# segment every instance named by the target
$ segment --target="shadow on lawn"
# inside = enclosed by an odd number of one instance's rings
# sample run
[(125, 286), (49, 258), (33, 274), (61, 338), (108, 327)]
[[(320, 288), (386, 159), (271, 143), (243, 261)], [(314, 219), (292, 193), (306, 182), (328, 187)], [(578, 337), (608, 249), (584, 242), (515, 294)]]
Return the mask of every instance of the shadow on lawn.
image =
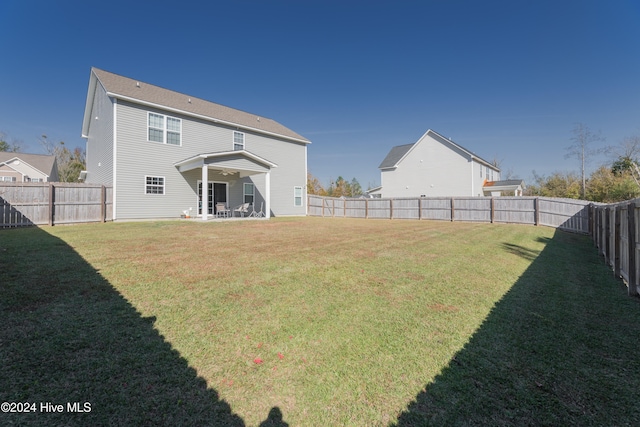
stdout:
[[(28, 409), (35, 409), (35, 413), (0, 413), (0, 425), (26, 425), (233, 426), (244, 426), (244, 422), (205, 382), (154, 328), (154, 318), (144, 318), (90, 265), (63, 241), (37, 228), (0, 231), (0, 315), (0, 402), (30, 403)], [(67, 403), (78, 402), (84, 413), (69, 413)], [(62, 412), (44, 412), (47, 403), (63, 405)]]
[(637, 344), (640, 333), (640, 300), (627, 297), (625, 284), (615, 279), (599, 258), (589, 238), (557, 231), (539, 255), (524, 246), (504, 244), (502, 250), (533, 261), (528, 269), (496, 305), (470, 340), (452, 359), (447, 367), (416, 398), (399, 417), (396, 425), (401, 427), (431, 425), (435, 426), (452, 425), (561, 425), (565, 426), (636, 425), (640, 422), (640, 410), (635, 397), (640, 389), (640, 369), (636, 366)]

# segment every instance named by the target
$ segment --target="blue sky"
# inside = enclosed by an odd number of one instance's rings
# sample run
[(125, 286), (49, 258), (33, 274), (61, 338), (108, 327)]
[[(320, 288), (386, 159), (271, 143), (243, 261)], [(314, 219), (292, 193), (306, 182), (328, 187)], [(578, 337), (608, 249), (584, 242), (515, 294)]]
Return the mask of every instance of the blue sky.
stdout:
[[(253, 0), (124, 2), (3, 0), (0, 4), (0, 60), (0, 131), (22, 143), (22, 152), (42, 152), (37, 139), (44, 134), (71, 147), (82, 146), (81, 123), (91, 66), (274, 119), (312, 140), (308, 153), (308, 169), (325, 184), (339, 176), (358, 179), (364, 188), (381, 183), (378, 166), (392, 146), (413, 143), (430, 127), (487, 160), (500, 159), (502, 169), (530, 182), (533, 170), (545, 176), (556, 171), (578, 171), (578, 161), (564, 158), (575, 124), (581, 122), (606, 137), (606, 145), (617, 145), (626, 137), (640, 134), (640, 0), (534, 0), (314, 1)], [(608, 159), (599, 156), (590, 164), (592, 169)]]

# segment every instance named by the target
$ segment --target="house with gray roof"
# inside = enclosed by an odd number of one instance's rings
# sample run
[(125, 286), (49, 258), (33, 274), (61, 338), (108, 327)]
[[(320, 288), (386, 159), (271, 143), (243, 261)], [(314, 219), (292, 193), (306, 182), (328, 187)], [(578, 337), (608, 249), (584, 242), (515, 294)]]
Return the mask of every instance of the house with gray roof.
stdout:
[(56, 157), (52, 155), (47, 155), (7, 152), (0, 152), (0, 181), (7, 182), (53, 182), (58, 181), (58, 173)]
[(486, 183), (500, 180), (500, 169), (491, 163), (451, 140), (430, 129), (417, 142), (393, 147), (379, 166), (381, 173), (381, 186), (369, 192), (372, 197), (398, 198), (403, 197), (442, 197), (465, 196), (483, 196), (485, 193), (483, 188)]
[(86, 170), (83, 174), (85, 182), (113, 185), (113, 220), (132, 219), (173, 218), (185, 214), (206, 219), (219, 214), (217, 206), (224, 205), (229, 209), (248, 203), (257, 211), (261, 211), (267, 216), (306, 215), (306, 184), (308, 139), (270, 118), (235, 109), (92, 67), (90, 75), (81, 135), (86, 139)]

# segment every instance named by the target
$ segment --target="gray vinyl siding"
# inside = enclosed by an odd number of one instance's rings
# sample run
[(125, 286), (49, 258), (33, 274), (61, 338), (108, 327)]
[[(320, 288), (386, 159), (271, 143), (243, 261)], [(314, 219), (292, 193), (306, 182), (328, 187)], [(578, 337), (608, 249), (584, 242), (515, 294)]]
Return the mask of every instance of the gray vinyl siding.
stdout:
[[(184, 147), (147, 141), (148, 111), (160, 114), (165, 112), (141, 107), (121, 101), (117, 104), (117, 157), (116, 180), (116, 219), (127, 219), (166, 218), (177, 217), (191, 206), (196, 210), (193, 186), (178, 172), (173, 163), (190, 155)], [(164, 177), (165, 195), (145, 194), (145, 176)], [(190, 134), (184, 118), (171, 114), (171, 116), (183, 119), (181, 137), (184, 145), (185, 134)]]
[(422, 195), (429, 197), (467, 196), (472, 195), (472, 161), (470, 156), (453, 146), (434, 139), (427, 135), (413, 147), (411, 151), (398, 163), (396, 168), (391, 170), (383, 170), (381, 174), (382, 192), (382, 197), (418, 197)]
[(102, 86), (98, 85), (94, 94), (90, 119), (89, 133), (86, 144), (86, 169), (88, 172), (85, 182), (107, 185), (113, 185), (113, 105), (112, 101), (106, 94)]
[[(277, 168), (272, 168), (270, 177), (271, 199), (271, 214), (275, 216), (301, 216), (306, 214), (306, 145), (277, 139), (264, 137), (256, 134), (247, 134), (245, 147), (249, 151), (276, 164)], [(296, 186), (303, 188), (303, 205), (298, 207), (294, 206), (294, 190)], [(264, 197), (264, 175), (252, 175), (256, 184), (256, 194), (259, 189), (263, 199)]]
[[(197, 210), (197, 183), (202, 177), (200, 169), (180, 173), (174, 163), (199, 154), (233, 151), (233, 132), (237, 128), (222, 126), (209, 122), (145, 107), (119, 100), (117, 107), (117, 124), (116, 219), (170, 218), (177, 217), (191, 206), (193, 216)], [(245, 150), (278, 165), (271, 170), (271, 210), (273, 215), (305, 215), (307, 206), (294, 207), (293, 186), (306, 186), (306, 146), (245, 131)], [(147, 112), (169, 115), (182, 120), (181, 146), (170, 145), (147, 141)], [(256, 203), (264, 202), (265, 187), (264, 174), (241, 178), (237, 176), (223, 176), (209, 169), (208, 180), (218, 182), (229, 182), (229, 206), (234, 207), (243, 201), (243, 182), (255, 182)], [(165, 195), (145, 195), (145, 176), (160, 176), (165, 178)], [(264, 165), (256, 165), (257, 170)], [(246, 164), (247, 159), (240, 160)]]

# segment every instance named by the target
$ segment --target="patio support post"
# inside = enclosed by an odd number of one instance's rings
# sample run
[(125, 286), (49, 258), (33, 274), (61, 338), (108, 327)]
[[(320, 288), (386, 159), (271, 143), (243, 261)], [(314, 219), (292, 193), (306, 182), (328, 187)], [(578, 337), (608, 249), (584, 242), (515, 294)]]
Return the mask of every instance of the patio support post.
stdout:
[(270, 218), (270, 172), (266, 172), (265, 175), (265, 218)]
[(201, 208), (202, 220), (205, 221), (207, 220), (208, 210), (208, 165), (204, 164), (202, 167), (202, 199), (201, 204), (202, 202)]

